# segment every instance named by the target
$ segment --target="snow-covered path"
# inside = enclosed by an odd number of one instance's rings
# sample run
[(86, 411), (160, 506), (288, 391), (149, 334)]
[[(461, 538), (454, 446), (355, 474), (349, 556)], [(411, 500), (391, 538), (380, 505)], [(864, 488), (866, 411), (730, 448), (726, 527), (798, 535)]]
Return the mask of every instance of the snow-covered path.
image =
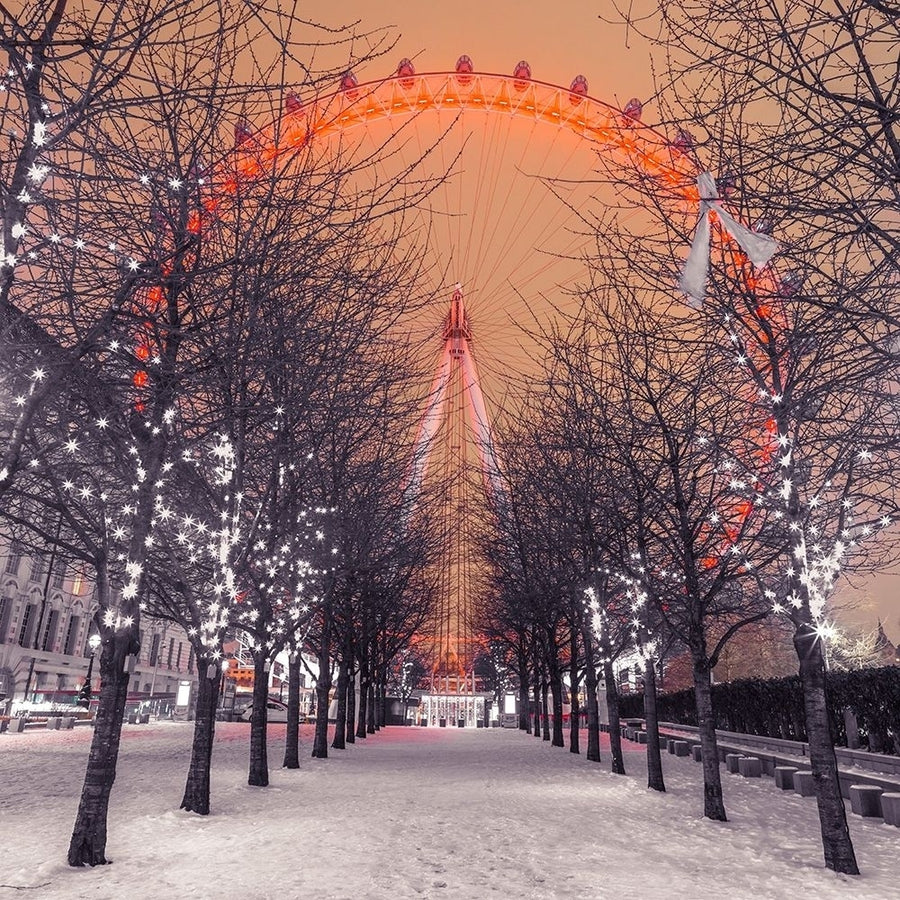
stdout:
[(900, 829), (853, 816), (851, 826), (863, 876), (857, 880), (833, 875), (823, 868), (814, 801), (776, 790), (772, 779), (748, 780), (723, 772), (729, 823), (713, 823), (701, 818), (700, 766), (687, 759), (663, 755), (668, 794), (647, 791), (642, 751), (628, 749), (626, 778), (609, 775), (608, 746), (600, 765), (513, 730), (390, 728), (322, 761), (308, 758), (311, 730), (303, 728), (301, 770), (279, 770), (285, 726), (270, 726), (271, 786), (265, 790), (246, 786), (247, 724), (219, 724), (214, 760), (213, 815), (204, 819), (177, 811), (189, 756), (190, 724), (162, 723), (148, 726), (126, 726), (111, 807), (108, 852), (115, 865), (74, 871), (64, 861), (90, 739), (89, 730), (2, 735), (0, 748), (0, 897), (95, 898), (250, 900), (302, 898), (578, 898), (586, 900), (656, 896), (690, 900), (778, 900), (803, 896), (820, 900), (895, 900), (900, 872)]

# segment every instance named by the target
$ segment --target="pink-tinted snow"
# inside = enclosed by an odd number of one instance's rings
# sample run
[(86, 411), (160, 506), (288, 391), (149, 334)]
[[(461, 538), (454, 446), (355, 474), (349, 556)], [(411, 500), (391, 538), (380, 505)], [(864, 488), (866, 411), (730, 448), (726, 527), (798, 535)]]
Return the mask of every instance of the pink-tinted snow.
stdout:
[(702, 819), (700, 765), (664, 754), (666, 795), (646, 790), (643, 749), (626, 743), (627, 777), (611, 776), (607, 744), (600, 765), (513, 730), (389, 728), (323, 760), (310, 759), (311, 728), (303, 726), (300, 770), (280, 770), (285, 726), (270, 726), (271, 786), (265, 789), (246, 786), (248, 725), (219, 723), (214, 758), (212, 816), (198, 817), (178, 810), (189, 753), (191, 724), (161, 723), (125, 728), (110, 814), (108, 852), (113, 866), (72, 870), (64, 862), (90, 739), (90, 729), (0, 735), (0, 898), (29, 896), (49, 900), (92, 898), (248, 900), (303, 898), (578, 898), (588, 900), (655, 896), (688, 900), (778, 900), (801, 897), (819, 900), (895, 900), (898, 895), (900, 828), (851, 816), (851, 828), (863, 876), (840, 877), (823, 869), (815, 801), (777, 790), (772, 779), (746, 779), (723, 772), (728, 824)]

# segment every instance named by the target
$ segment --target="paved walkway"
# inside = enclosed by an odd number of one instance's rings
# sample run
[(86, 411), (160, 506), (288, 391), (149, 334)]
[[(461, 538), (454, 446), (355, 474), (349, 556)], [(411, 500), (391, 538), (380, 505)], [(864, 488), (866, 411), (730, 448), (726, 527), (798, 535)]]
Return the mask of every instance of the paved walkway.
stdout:
[[(852, 828), (865, 878), (848, 882), (823, 870), (814, 802), (776, 791), (771, 779), (753, 782), (723, 773), (730, 823), (713, 823), (701, 818), (700, 767), (690, 760), (664, 756), (667, 795), (646, 790), (642, 748), (627, 747), (628, 777), (610, 775), (607, 745), (600, 765), (516, 731), (391, 728), (323, 761), (303, 757), (300, 771), (279, 770), (285, 726), (270, 727), (271, 787), (259, 790), (246, 786), (247, 725), (239, 723), (220, 724), (214, 758), (213, 815), (204, 819), (178, 811), (190, 740), (189, 725), (163, 724), (126, 727), (111, 810), (108, 851), (115, 864), (100, 870), (70, 870), (63, 862), (90, 738), (86, 730), (0, 736), (0, 885), (0, 897), (206, 899), (364, 898), (623, 898), (637, 895), (706, 900), (776, 900), (804, 896), (827, 900), (895, 898), (900, 829), (856, 819)], [(308, 751), (312, 735), (306, 727), (302, 739)]]

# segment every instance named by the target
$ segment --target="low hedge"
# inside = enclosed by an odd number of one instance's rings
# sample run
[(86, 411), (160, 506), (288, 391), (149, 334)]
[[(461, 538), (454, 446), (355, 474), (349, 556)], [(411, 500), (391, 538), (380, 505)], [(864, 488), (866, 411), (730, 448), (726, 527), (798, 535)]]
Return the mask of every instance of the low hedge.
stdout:
[[(827, 673), (827, 698), (833, 738), (836, 744), (846, 746), (847, 740), (843, 710), (849, 707), (854, 713), (858, 722), (861, 741), (873, 751), (900, 755), (900, 666), (882, 667)], [(778, 679), (748, 679), (712, 685), (712, 697), (717, 729), (801, 741), (806, 741), (805, 720), (800, 680), (797, 675)], [(658, 698), (659, 720), (689, 725), (697, 725), (693, 688), (672, 693), (661, 693)], [(643, 697), (640, 693), (620, 697), (620, 716), (643, 717)]]

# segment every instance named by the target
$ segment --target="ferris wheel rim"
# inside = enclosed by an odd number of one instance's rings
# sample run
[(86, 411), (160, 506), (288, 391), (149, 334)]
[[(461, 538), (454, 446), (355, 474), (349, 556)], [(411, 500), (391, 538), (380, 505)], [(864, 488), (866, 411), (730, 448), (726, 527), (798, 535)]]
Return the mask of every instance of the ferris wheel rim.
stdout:
[[(633, 151), (633, 161), (648, 174), (663, 176), (688, 200), (698, 198), (696, 178), (702, 167), (687, 148), (681, 148), (660, 131), (591, 94), (578, 92), (555, 83), (518, 75), (476, 71), (466, 72), (438, 70), (433, 72), (406, 74), (395, 73), (386, 77), (339, 87), (305, 101), (289, 89), (284, 111), (261, 131), (269, 134), (266, 142), (274, 153), (287, 151), (334, 134), (388, 119), (444, 110), (458, 112), (470, 110), (522, 118), (562, 128), (594, 145)], [(509, 101), (486, 102), (477, 95), (473, 98), (473, 84), (493, 84), (506, 91)], [(547, 111), (522, 102), (529, 91), (544, 91), (556, 96), (557, 106)], [(459, 95), (448, 102), (446, 92), (423, 102), (421, 88), (430, 82), (446, 85), (455, 84)], [(605, 121), (591, 124), (586, 116), (575, 115), (578, 108), (599, 110), (605, 117)], [(393, 91), (390, 106), (371, 107), (379, 92)], [(418, 89), (419, 100), (413, 105), (407, 98)], [(564, 112), (561, 101), (567, 97), (570, 105)], [(307, 128), (296, 128), (305, 118)]]

